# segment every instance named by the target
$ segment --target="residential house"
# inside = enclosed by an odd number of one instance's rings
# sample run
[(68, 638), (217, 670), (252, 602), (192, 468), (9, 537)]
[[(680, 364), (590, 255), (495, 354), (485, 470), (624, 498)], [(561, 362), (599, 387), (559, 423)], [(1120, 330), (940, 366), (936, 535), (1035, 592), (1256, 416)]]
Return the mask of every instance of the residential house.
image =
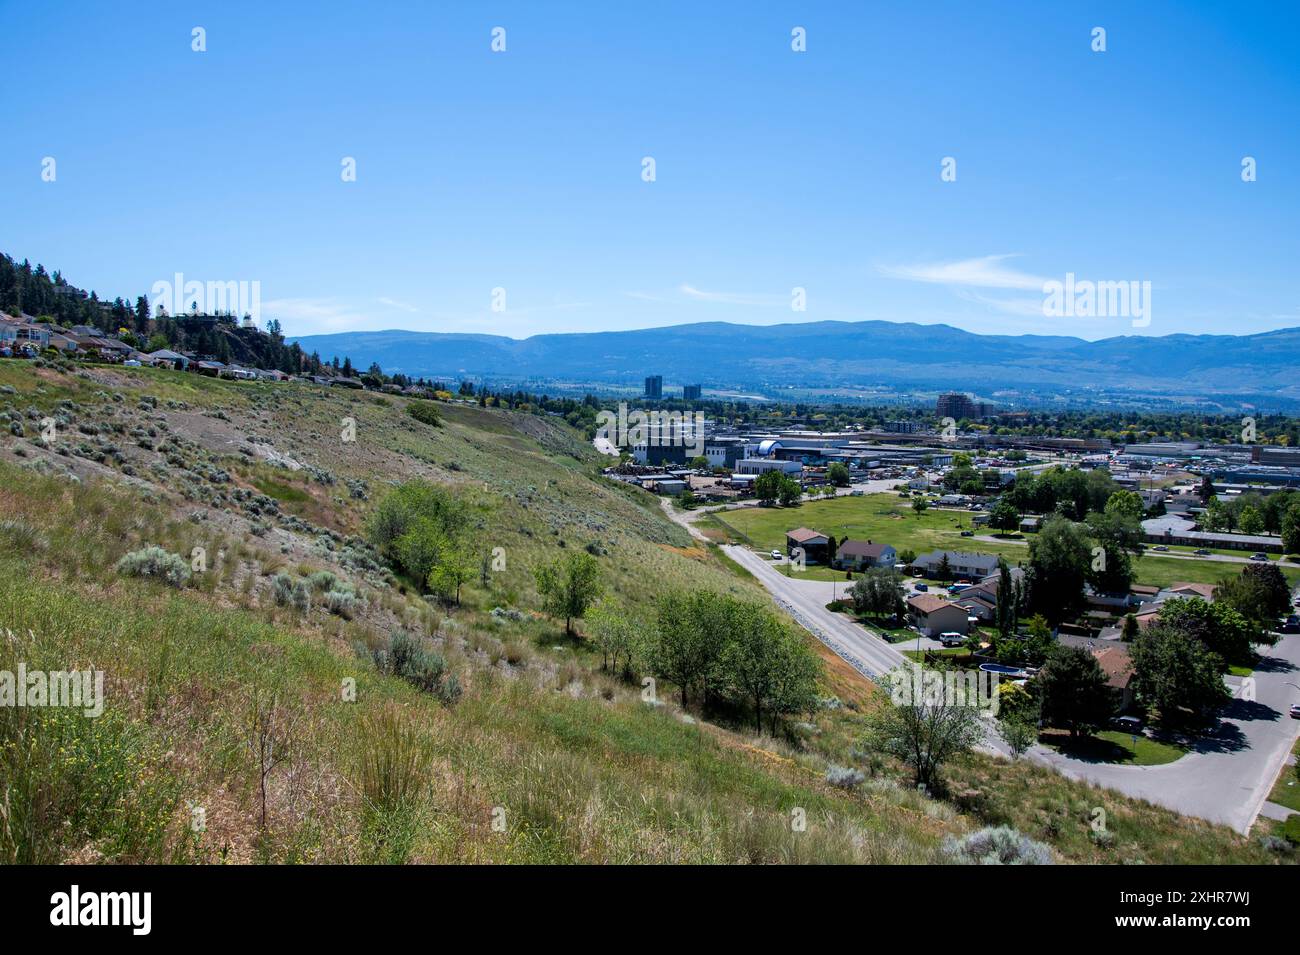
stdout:
[(1135, 694), (1133, 686), (1134, 671), (1129, 646), (1121, 641), (1068, 635), (1058, 637), (1060, 644), (1084, 648), (1093, 656), (1106, 676), (1108, 686), (1114, 695), (1117, 708), (1122, 712), (1131, 709), (1135, 701)]
[(184, 355), (168, 349), (162, 349), (149, 354), (147, 357), (153, 360), (155, 364), (170, 363), (174, 368), (182, 370), (188, 369), (191, 359)]
[(787, 532), (786, 537), (786, 553), (792, 555), (796, 548), (801, 548), (806, 562), (825, 562), (829, 555), (829, 536), (811, 529), (801, 527)]
[(968, 615), (976, 617), (985, 622), (991, 622), (995, 619), (997, 604), (997, 595), (998, 587), (996, 582), (982, 583), (965, 589), (958, 595), (956, 603), (967, 611)]
[(82, 335), (70, 330), (67, 336), (75, 345), (78, 352), (97, 355), (104, 360), (121, 360), (127, 357), (134, 351), (132, 347), (119, 340), (106, 337), (101, 334), (93, 335)]
[(859, 571), (871, 567), (893, 567), (897, 560), (896, 549), (891, 545), (859, 540), (848, 539), (838, 545), (831, 565), (837, 568)]
[[(1001, 576), (999, 571), (982, 579), (975, 585), (962, 590), (955, 601), (967, 610), (970, 616), (974, 616), (987, 623), (995, 620)], [(1024, 570), (1019, 567), (1009, 567), (1012, 582), (1020, 581), (1024, 576)]]
[(934, 576), (941, 572), (944, 557), (947, 557), (949, 573), (955, 578), (982, 579), (998, 571), (998, 557), (994, 555), (972, 552), (937, 550), (920, 556), (913, 562), (913, 566), (921, 570), (928, 576)]
[(909, 619), (924, 635), (933, 637), (943, 633), (952, 632), (967, 634), (969, 627), (967, 609), (933, 594), (919, 594), (908, 599), (907, 604)]
[(38, 323), (24, 319), (17, 319), (7, 318), (0, 322), (0, 341), (17, 348), (27, 342), (40, 350), (48, 347), (51, 333), (48, 325), (44, 323)]
[(1213, 602), (1217, 587), (1212, 584), (1189, 582), (1175, 582), (1160, 590), (1156, 596), (1156, 603), (1175, 598), (1192, 598), (1197, 597), (1208, 602)]
[(51, 330), (49, 337), (49, 347), (69, 354), (77, 352), (79, 347), (77, 342), (73, 338), (67, 334)]
[(1144, 585), (1134, 584), (1130, 586), (1130, 593), (1134, 599), (1134, 603), (1143, 604), (1151, 602), (1155, 600), (1159, 592), (1160, 588), (1150, 585)]

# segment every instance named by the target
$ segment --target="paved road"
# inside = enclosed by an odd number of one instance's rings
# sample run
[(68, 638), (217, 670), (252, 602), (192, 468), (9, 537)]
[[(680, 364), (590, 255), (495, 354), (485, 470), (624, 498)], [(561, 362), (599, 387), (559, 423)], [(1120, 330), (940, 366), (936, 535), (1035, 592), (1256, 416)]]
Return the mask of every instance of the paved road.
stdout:
[[(1067, 777), (1085, 780), (1179, 812), (1229, 826), (1240, 833), (1247, 833), (1264, 807), (1272, 787), (1300, 733), (1300, 721), (1288, 717), (1289, 704), (1300, 701), (1300, 635), (1284, 635), (1276, 646), (1266, 650), (1254, 675), (1254, 701), (1242, 699), (1242, 679), (1228, 677), (1235, 698), (1225, 712), (1215, 735), (1199, 743), (1191, 752), (1171, 764), (1145, 767), (1090, 763), (1036, 745), (1028, 757), (1054, 768)], [(771, 562), (743, 546), (723, 545), (723, 551), (754, 575), (782, 609), (868, 678), (910, 663), (895, 647), (848, 619), (825, 609), (835, 583), (787, 577)], [(695, 537), (706, 539), (691, 523), (691, 514), (679, 514), (664, 500), (665, 511)], [(990, 730), (981, 748), (1006, 755), (1006, 746)]]
[(811, 581), (787, 577), (775, 569), (774, 565), (746, 548), (734, 545), (723, 545), (726, 554), (752, 573), (772, 595), (774, 600), (799, 623), (856, 669), (869, 677), (883, 674), (909, 663), (899, 650), (881, 638), (843, 616), (826, 609), (833, 582)]
[[(1038, 746), (1031, 754), (1034, 759), (1051, 765), (1069, 777), (1084, 779), (1189, 815), (1221, 823), (1243, 833), (1248, 831), (1263, 807), (1272, 786), (1300, 732), (1300, 721), (1288, 717), (1289, 705), (1300, 700), (1300, 635), (1285, 635), (1274, 648), (1267, 649), (1255, 674), (1255, 702), (1236, 698), (1226, 711), (1218, 732), (1177, 761), (1160, 766), (1140, 767), (1086, 763)], [(1242, 680), (1231, 677), (1227, 680), (1239, 698)]]
[[(817, 581), (788, 576), (776, 569), (777, 565), (747, 548), (737, 545), (722, 545), (723, 552), (751, 572), (778, 604), (799, 623), (856, 669), (868, 677), (881, 675), (911, 662), (888, 642), (842, 615), (825, 609), (835, 592), (842, 593), (843, 587), (836, 581)], [(693, 520), (703, 511), (679, 512), (667, 498), (661, 498), (661, 504), (666, 514), (698, 540), (707, 541), (707, 537), (693, 525)]]

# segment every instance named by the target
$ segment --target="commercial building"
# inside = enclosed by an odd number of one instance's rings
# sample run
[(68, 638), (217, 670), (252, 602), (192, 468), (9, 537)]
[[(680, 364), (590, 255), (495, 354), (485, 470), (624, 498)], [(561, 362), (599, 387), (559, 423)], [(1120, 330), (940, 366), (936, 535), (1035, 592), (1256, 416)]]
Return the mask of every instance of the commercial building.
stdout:
[(661, 375), (645, 377), (644, 397), (648, 399), (658, 399), (662, 398), (662, 391), (663, 379)]
[(955, 392), (940, 394), (936, 402), (936, 414), (939, 418), (950, 417), (956, 420), (981, 418), (986, 416), (988, 408), (984, 402), (976, 402), (967, 394)]

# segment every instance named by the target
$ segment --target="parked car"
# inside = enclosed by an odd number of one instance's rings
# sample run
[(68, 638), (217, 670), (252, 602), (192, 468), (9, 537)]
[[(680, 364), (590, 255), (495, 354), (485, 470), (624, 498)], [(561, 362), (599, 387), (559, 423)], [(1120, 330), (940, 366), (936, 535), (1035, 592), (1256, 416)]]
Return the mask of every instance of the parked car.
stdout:
[(1252, 561), (1268, 561), (1269, 559), (1265, 553), (1261, 552), (1255, 552), (1249, 559)]
[(941, 643), (944, 647), (954, 647), (963, 645), (967, 638), (962, 634), (955, 632), (945, 632), (940, 634), (939, 639)]
[(1290, 705), (1289, 715), (1294, 719), (1300, 719), (1300, 703)]
[(960, 537), (974, 537), (974, 532), (970, 530), (964, 530), (960, 532)]
[(914, 588), (918, 591), (924, 592), (928, 591), (928, 585), (923, 583), (917, 583)]
[(1169, 552), (1169, 547), (1165, 545), (1157, 545), (1152, 549), (1157, 552)]
[(1138, 734), (1142, 732), (1143, 723), (1140, 718), (1133, 716), (1116, 716), (1109, 719), (1109, 725), (1114, 729), (1134, 734)]
[(770, 557), (774, 560), (778, 560), (782, 559), (782, 554), (779, 550), (773, 549), (770, 553)]
[(1300, 616), (1295, 615), (1291, 615), (1283, 622), (1280, 628), (1280, 632), (1289, 634), (1294, 633), (1300, 633)]

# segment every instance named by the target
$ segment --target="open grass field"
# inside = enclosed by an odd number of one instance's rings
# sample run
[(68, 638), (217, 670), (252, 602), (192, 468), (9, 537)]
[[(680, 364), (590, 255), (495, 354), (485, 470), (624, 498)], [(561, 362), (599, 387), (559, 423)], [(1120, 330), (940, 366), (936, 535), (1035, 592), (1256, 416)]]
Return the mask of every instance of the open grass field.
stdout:
[[(808, 502), (792, 508), (770, 507), (741, 508), (709, 515), (701, 521), (721, 531), (735, 530), (737, 539), (763, 552), (776, 548), (784, 551), (786, 531), (802, 526), (830, 534), (891, 544), (898, 551), (911, 550), (919, 555), (937, 549), (973, 551), (1004, 556), (1012, 565), (1028, 559), (1027, 537), (1018, 533), (992, 540), (963, 538), (961, 530), (974, 530), (977, 535), (995, 537), (994, 533), (971, 525), (971, 512), (931, 508), (919, 515), (913, 513), (908, 499), (886, 493), (855, 497), (847, 496), (822, 501)], [(1175, 582), (1213, 583), (1225, 576), (1240, 574), (1242, 563), (1162, 556), (1149, 551), (1136, 561), (1137, 583), (1163, 587)], [(824, 567), (811, 567), (805, 572), (814, 579), (840, 579), (844, 574)], [(1300, 568), (1285, 562), (1278, 564), (1292, 584), (1300, 583)]]

